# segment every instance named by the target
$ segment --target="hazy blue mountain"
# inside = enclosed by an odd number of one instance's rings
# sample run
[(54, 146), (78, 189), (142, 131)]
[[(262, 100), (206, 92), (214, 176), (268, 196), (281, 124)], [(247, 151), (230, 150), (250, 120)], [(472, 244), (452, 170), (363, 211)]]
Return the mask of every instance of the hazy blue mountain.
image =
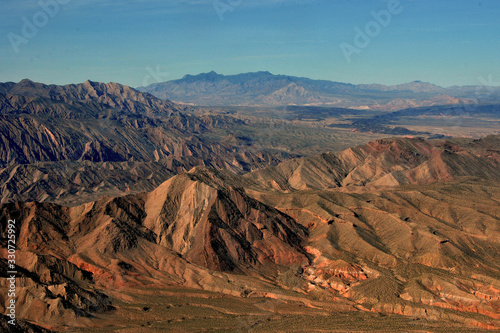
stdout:
[[(479, 97), (476, 92), (481, 90), (481, 86), (472, 86), (444, 88), (433, 84), (419, 81), (390, 86), (378, 84), (366, 84), (356, 85), (325, 80), (316, 80), (300, 77), (281, 75), (274, 75), (266, 71), (240, 74), (236, 75), (222, 75), (213, 71), (196, 75), (187, 75), (180, 79), (150, 85), (146, 87), (139, 87), (138, 90), (150, 93), (159, 98), (198, 105), (217, 106), (240, 105), (272, 106), (283, 105), (322, 105), (387, 110), (399, 110), (411, 107), (470, 103)], [(496, 89), (487, 88), (480, 96), (482, 99), (497, 100), (500, 95)]]

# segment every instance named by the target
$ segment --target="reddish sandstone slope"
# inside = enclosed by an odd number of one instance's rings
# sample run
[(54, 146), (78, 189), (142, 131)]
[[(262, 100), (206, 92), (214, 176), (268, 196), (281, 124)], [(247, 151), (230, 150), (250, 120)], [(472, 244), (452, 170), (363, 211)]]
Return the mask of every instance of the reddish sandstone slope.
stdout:
[[(359, 304), (364, 309), (381, 313), (396, 313), (423, 318), (430, 318), (442, 320), (448, 316), (456, 316), (454, 320), (467, 324), (494, 327), (498, 326), (500, 317), (500, 261), (498, 255), (500, 251), (500, 185), (464, 181), (375, 189), (360, 188), (349, 191), (314, 191), (279, 194), (271, 192), (252, 192), (258, 199), (281, 210), (309, 228), (309, 236), (304, 248), (314, 257), (311, 264), (304, 269), (304, 276), (311, 284), (310, 288), (320, 288), (349, 299)], [(441, 309), (454, 310), (448, 314)]]
[(280, 264), (301, 264), (307, 261), (300, 249), (301, 240), (306, 236), (305, 229), (288, 216), (249, 197), (242, 191), (226, 185), (214, 172), (204, 168), (197, 168), (186, 174), (174, 178), (166, 182), (154, 191), (141, 198), (145, 201), (144, 210), (146, 215), (143, 224), (157, 235), (157, 243), (172, 249), (182, 255), (190, 261), (215, 270), (232, 270), (242, 266), (249, 267), (259, 267), (269, 262)]
[[(178, 284), (240, 295), (241, 288), (238, 284), (231, 285), (223, 275), (216, 275), (216, 271), (252, 272), (272, 278), (278, 266), (305, 265), (308, 260), (301, 246), (307, 230), (286, 215), (249, 197), (242, 191), (224, 184), (215, 172), (202, 168), (186, 174), (173, 177), (151, 193), (117, 198), (105, 198), (80, 206), (69, 208), (47, 203), (22, 203), (1, 205), (2, 217), (16, 220), (17, 232), (17, 262), (20, 274), (18, 294), (19, 317), (47, 325), (66, 324), (79, 326), (90, 324), (85, 318), (93, 313), (112, 309), (112, 305), (107, 295), (89, 286), (96, 286), (104, 290), (152, 284)], [(1, 294), (3, 305), (6, 295)]]
[[(190, 287), (242, 297), (273, 297), (279, 302), (298, 301), (310, 307), (341, 306), (344, 311), (372, 312), (382, 314), (400, 314), (416, 320), (428, 320), (461, 326), (496, 329), (500, 328), (500, 218), (497, 137), (489, 137), (482, 140), (453, 140), (428, 142), (418, 139), (395, 139), (381, 140), (337, 154), (327, 154), (314, 158), (295, 160), (245, 176), (199, 167), (170, 179), (151, 192), (115, 198), (105, 197), (93, 202), (71, 208), (47, 203), (17, 203), (0, 205), (1, 219), (15, 219), (17, 224), (20, 318), (44, 325), (92, 326), (95, 321), (93, 314), (112, 310), (115, 304), (110, 296), (122, 298), (125, 291), (172, 286)], [(2, 240), (5, 244), (6, 223), (2, 223)], [(0, 304), (5, 304), (5, 293), (0, 293)], [(1, 288), (7, 287), (3, 278)]]
[(491, 136), (480, 140), (469, 140), (465, 142), (443, 141), (427, 141), (416, 138), (400, 138), (375, 140), (365, 145), (351, 148), (339, 153), (327, 153), (316, 156), (286, 161), (277, 166), (259, 170), (247, 175), (248, 179), (254, 180), (258, 185), (282, 191), (330, 189), (354, 185), (359, 186), (392, 186), (404, 184), (419, 184), (453, 180), (459, 177), (467, 177), (471, 176), (499, 180), (500, 157), (500, 148), (497, 136)]

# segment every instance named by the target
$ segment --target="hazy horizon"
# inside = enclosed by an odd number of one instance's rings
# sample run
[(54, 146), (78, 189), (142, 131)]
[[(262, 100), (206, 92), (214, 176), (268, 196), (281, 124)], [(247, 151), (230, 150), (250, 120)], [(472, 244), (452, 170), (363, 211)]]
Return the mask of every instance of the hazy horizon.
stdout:
[[(473, 86), (494, 87), (500, 87), (500, 82), (489, 81), (492, 83), (497, 83), (497, 85), (489, 85), (481, 84), (481, 81), (474, 85), (465, 85), (443, 86), (430, 82), (420, 80), (416, 80), (391, 84), (385, 84), (377, 82), (365, 83), (358, 83), (346, 82), (324, 79), (313, 79), (316, 80), (322, 80), (341, 83), (357, 85), (376, 85), (395, 86), (413, 83), (422, 83), (434, 85), (445, 88)], [(277, 76), (285, 76), (302, 78), (307, 79), (311, 79), (310, 77), (289, 75), (285, 73), (271, 73), (270, 71), (262, 70), (251, 72), (246, 72), (231, 74), (220, 73), (212, 70), (213, 71), (198, 73), (187, 73), (179, 77), (171, 78), (164, 81), (156, 81), (149, 84), (163, 83), (169, 81), (181, 80), (187, 76), (195, 76), (207, 74), (214, 72), (218, 75), (228, 76), (233, 76), (263, 72), (268, 72), (272, 75)], [(99, 81), (90, 79), (90, 78), (83, 81), (76, 82), (58, 83), (38, 81), (29, 77), (25, 77), (17, 81), (0, 81), (2, 83), (10, 82), (19, 83), (24, 80), (29, 80), (36, 83), (40, 83), (48, 85), (62, 85), (60, 86), (75, 84), (82, 84), (87, 81), (103, 83), (116, 83), (129, 86), (135, 89), (145, 87), (141, 85), (136, 86), (128, 85), (122, 82), (112, 81)], [(489, 78), (482, 77), (481, 80), (485, 79), (487, 83)]]
[(212, 71), (226, 75), (262, 71), (278, 74), (357, 84), (378, 84), (393, 85), (416, 81), (429, 82), (443, 87), (484, 84), (480, 78), (492, 77), (492, 83), (500, 81), (499, 44), (494, 42), (500, 31), (500, 23), (497, 18), (500, 3), (492, 0), (442, 2), (399, 0), (356, 1), (290, 0), (259, 1), (255, 0), (178, 0), (165, 3), (158, 0), (136, 1), (88, 1), (84, 3), (67, 0), (48, 0), (34, 1), (22, 0), (14, 3), (1, 3), (1, 35), (0, 82), (19, 81), (25, 78), (49, 84), (67, 84), (87, 81), (116, 82), (134, 87), (181, 78), (187, 74), (195, 75)]

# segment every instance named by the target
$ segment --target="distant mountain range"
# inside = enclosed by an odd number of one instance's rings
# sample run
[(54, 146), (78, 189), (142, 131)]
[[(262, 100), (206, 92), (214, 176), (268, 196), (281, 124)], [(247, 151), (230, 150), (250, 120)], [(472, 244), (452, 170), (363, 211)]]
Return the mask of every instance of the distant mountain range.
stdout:
[(314, 80), (306, 78), (283, 75), (274, 75), (266, 71), (225, 76), (213, 71), (196, 75), (187, 75), (180, 79), (150, 85), (146, 87), (138, 87), (139, 91), (148, 92), (161, 99), (168, 99), (180, 102), (206, 106), (223, 106), (236, 105), (259, 106), (306, 105), (314, 105), (383, 110), (398, 110), (411, 107), (472, 103), (477, 99), (476, 92), (483, 91), (482, 98), (487, 102), (500, 101), (500, 93), (498, 89), (490, 89), (485, 94), (483, 86), (456, 86), (445, 88), (426, 82), (416, 81), (399, 85), (389, 86), (378, 84), (362, 84), (358, 85), (324, 80)]

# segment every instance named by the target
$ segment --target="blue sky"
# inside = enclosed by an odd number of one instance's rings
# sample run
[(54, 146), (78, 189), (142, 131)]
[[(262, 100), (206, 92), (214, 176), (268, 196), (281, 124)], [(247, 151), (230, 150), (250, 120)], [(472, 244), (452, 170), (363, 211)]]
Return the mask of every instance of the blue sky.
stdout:
[[(263, 70), (276, 74), (283, 74), (352, 83), (371, 83), (396, 84), (417, 80), (430, 82), (444, 86), (481, 84), (478, 78), (492, 76), (494, 83), (500, 81), (500, 1), (496, 0), (400, 0), (400, 13), (392, 14), (389, 24), (371, 35), (369, 45), (357, 49), (348, 62), (340, 46), (342, 42), (354, 46), (355, 28), (363, 29), (375, 20), (370, 13), (388, 9), (391, 0), (110, 0), (41, 0), (42, 3), (60, 1), (59, 11), (44, 22), (39, 1), (23, 0), (0, 0), (0, 81), (18, 81), (26, 77), (39, 82), (62, 84), (83, 82), (87, 79), (104, 82), (118, 82), (134, 86), (180, 78), (186, 74), (196, 74), (213, 70), (224, 75)], [(38, 20), (39, 30), (32, 36), (23, 35), (24, 20), (33, 23), (34, 15)], [(218, 13), (214, 5), (215, 1), (226, 6), (227, 11)], [(22, 43), (16, 38), (18, 53), (13, 50), (12, 36), (25, 38)]]

